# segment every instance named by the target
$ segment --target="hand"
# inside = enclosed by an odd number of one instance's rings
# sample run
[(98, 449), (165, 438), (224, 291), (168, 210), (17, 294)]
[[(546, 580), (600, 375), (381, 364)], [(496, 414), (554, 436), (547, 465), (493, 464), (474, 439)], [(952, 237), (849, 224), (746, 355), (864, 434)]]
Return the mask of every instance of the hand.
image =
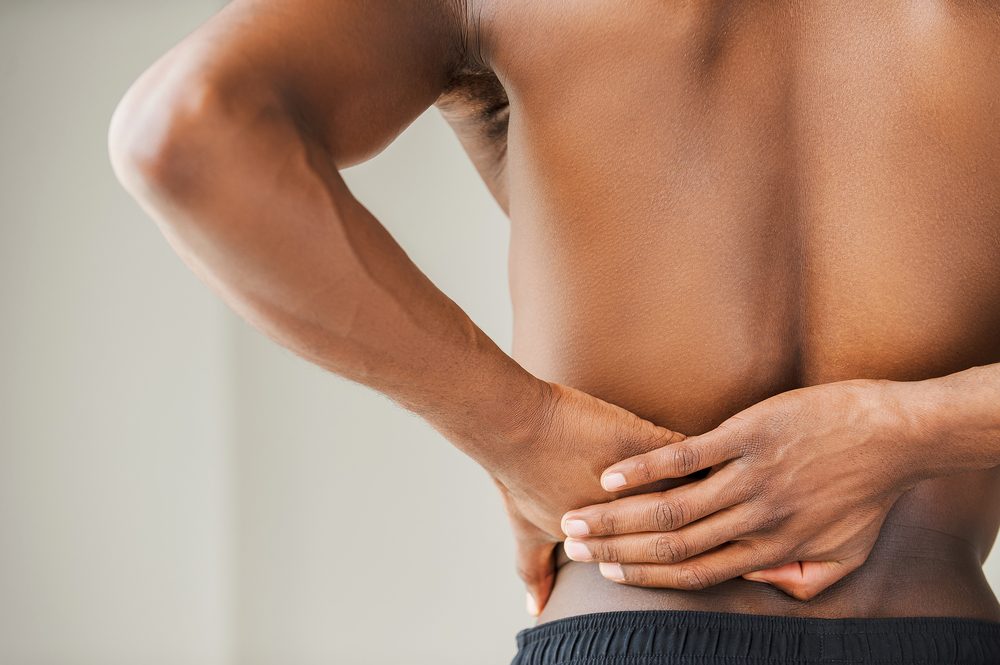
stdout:
[(899, 496), (922, 478), (906, 419), (899, 416), (892, 382), (856, 380), (808, 387), (776, 395), (727, 419), (714, 430), (623, 461), (606, 469), (601, 479), (605, 489), (615, 492), (640, 487), (663, 478), (679, 478), (703, 469), (712, 469), (705, 478), (678, 488), (629, 497), (568, 512), (563, 519), (566, 553), (571, 559), (600, 562), (604, 577), (630, 585), (698, 590), (735, 577), (767, 582), (801, 600), (809, 599), (860, 566), (867, 559), (888, 511)]
[[(570, 387), (552, 383), (548, 384), (532, 428), (523, 445), (521, 454), (512, 457), (505, 466), (494, 472), (493, 476), (504, 500), (516, 541), (518, 572), (529, 591), (528, 608), (536, 616), (545, 605), (553, 584), (555, 567), (554, 548), (563, 538), (559, 519), (567, 509), (608, 499), (599, 482), (601, 470), (610, 463), (623, 457), (653, 450), (684, 439), (683, 435), (655, 425), (626, 410)], [(668, 480), (661, 487), (675, 486), (684, 481)], [(632, 489), (614, 493), (619, 496), (642, 490)]]
[(533, 524), (524, 517), (504, 486), (494, 479), (503, 499), (515, 541), (515, 553), (517, 573), (525, 585), (527, 591), (526, 602), (526, 610), (533, 616), (538, 616), (547, 602), (553, 588), (556, 570), (555, 549), (556, 541), (552, 536)]

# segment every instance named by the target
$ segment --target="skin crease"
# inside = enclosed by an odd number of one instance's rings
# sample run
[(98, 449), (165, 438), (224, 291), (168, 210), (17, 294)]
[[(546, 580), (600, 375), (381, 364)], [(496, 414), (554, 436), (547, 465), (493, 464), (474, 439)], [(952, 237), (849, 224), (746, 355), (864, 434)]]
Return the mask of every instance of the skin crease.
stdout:
[[(987, 2), (706, 2), (540, 3), (527, 0), (407, 3), (330, 0), (235, 0), (146, 71), (117, 108), (108, 140), (115, 170), (188, 265), (236, 311), (278, 342), (331, 371), (379, 390), (425, 418), (491, 473), (510, 512), (523, 576), (545, 607), (541, 621), (592, 611), (660, 608), (819, 616), (948, 615), (1000, 620), (1000, 609), (980, 570), (1000, 524), (997, 392), (1000, 355), (1000, 139), (995, 118), (1000, 86), (1000, 9)], [(606, 580), (593, 562), (563, 564), (553, 579), (552, 558), (565, 512), (638, 492), (633, 503), (710, 481), (662, 474), (663, 482), (608, 494), (597, 482), (604, 469), (635, 454), (685, 445), (754, 407), (758, 429), (743, 434), (732, 485), (755, 488), (739, 500), (795, 511), (780, 539), (784, 556), (756, 562), (764, 568), (806, 553), (845, 559), (858, 568), (807, 601), (782, 592), (784, 568), (766, 585), (737, 577), (701, 588), (642, 588)], [(419, 271), (344, 184), (336, 170), (373, 156), (432, 103), (439, 107), (511, 221), (510, 274), (515, 320), (513, 359), (506, 356)], [(826, 514), (795, 479), (825, 487), (845, 508), (868, 505), (865, 520)], [(767, 399), (814, 401), (808, 418), (794, 408), (769, 411)], [(856, 382), (857, 400), (832, 399), (843, 381)], [(848, 423), (870, 438), (851, 451)]]

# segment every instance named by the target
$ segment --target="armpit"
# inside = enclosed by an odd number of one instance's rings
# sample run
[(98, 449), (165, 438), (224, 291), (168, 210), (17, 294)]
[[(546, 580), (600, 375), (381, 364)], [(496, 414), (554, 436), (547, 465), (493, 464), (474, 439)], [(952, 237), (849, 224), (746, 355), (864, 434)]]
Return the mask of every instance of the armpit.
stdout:
[(505, 170), (509, 113), (509, 102), (506, 92), (495, 74), (488, 69), (477, 66), (469, 65), (456, 72), (448, 86), (435, 103), (441, 113), (456, 134), (477, 170), (502, 208), (507, 212), (507, 195), (505, 181)]

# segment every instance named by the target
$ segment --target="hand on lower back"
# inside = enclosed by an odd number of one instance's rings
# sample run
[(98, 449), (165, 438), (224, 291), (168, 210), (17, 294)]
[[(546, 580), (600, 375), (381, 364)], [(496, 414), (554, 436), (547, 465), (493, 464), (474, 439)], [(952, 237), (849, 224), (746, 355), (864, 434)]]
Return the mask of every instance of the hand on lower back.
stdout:
[(704, 479), (664, 492), (651, 492), (572, 511), (563, 517), (570, 559), (600, 562), (604, 577), (635, 586), (700, 589), (738, 576), (769, 583), (799, 599), (809, 599), (860, 566), (871, 551), (886, 515), (898, 497), (920, 478), (920, 461), (914, 455), (914, 433), (906, 429), (906, 419), (893, 416), (893, 400), (884, 382), (848, 381), (804, 388), (777, 395), (733, 416), (714, 430), (607, 468), (602, 479), (608, 490), (642, 487), (660, 479), (681, 477), (703, 469), (712, 470)]
[[(568, 510), (609, 498), (600, 483), (601, 471), (613, 462), (683, 440), (684, 436), (653, 424), (626, 410), (575, 389), (557, 384), (548, 384), (547, 396), (521, 453), (512, 456), (510, 463), (494, 473), (494, 479), (501, 491), (517, 543), (518, 571), (533, 597), (537, 612), (544, 606), (554, 579), (554, 547), (564, 538), (560, 526), (561, 517)], [(680, 485), (684, 480), (666, 479), (660, 487)], [(615, 494), (621, 497), (641, 490), (633, 489)]]

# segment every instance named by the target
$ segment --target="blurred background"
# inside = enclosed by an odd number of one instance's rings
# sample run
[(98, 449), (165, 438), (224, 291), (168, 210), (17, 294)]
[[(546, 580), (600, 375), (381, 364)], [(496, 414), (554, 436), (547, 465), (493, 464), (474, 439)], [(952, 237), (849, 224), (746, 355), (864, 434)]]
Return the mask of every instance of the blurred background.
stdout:
[[(191, 274), (112, 176), (106, 149), (107, 124), (117, 102), (143, 70), (221, 6), (221, 0), (0, 0), (0, 507), (0, 664), (98, 664), (506, 664), (514, 654), (514, 633), (529, 625), (502, 506), (486, 475), (424, 423), (371, 391), (328, 374), (275, 345), (237, 318)], [(388, 227), (414, 260), (503, 347), (509, 349), (511, 323), (506, 282), (507, 223), (442, 119), (431, 109), (381, 155), (343, 174), (357, 197)], [(1000, 557), (986, 564), (995, 589), (1000, 581)]]

